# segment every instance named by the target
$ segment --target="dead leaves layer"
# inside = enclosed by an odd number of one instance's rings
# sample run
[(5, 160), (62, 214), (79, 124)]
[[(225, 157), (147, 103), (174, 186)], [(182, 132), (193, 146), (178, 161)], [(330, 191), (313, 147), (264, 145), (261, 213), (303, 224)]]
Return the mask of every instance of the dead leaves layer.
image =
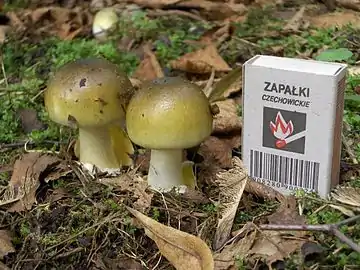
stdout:
[(203, 240), (197, 237), (165, 225), (161, 224), (154, 220), (131, 208), (127, 207), (128, 211), (132, 213), (141, 223), (145, 230), (146, 235), (156, 242), (157, 245), (162, 254), (166, 257), (177, 270), (186, 270), (190, 269), (197, 270), (209, 270), (214, 269), (214, 263), (211, 251)]

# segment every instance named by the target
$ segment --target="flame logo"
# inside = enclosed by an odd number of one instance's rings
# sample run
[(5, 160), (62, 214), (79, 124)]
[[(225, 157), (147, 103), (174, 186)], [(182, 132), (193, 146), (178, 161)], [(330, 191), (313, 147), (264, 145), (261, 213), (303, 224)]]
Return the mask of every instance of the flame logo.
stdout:
[(287, 124), (280, 112), (278, 112), (275, 121), (275, 125), (271, 120), (270, 123), (270, 127), (271, 131), (276, 138), (280, 140), (283, 140), (293, 133), (294, 127), (291, 119)]

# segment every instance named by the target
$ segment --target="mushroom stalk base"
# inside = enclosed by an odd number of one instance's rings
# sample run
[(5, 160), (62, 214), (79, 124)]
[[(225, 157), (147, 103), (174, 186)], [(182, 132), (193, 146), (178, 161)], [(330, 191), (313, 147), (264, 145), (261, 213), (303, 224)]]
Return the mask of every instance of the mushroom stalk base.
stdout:
[(171, 149), (169, 150), (151, 150), (151, 154), (149, 171), (147, 179), (148, 179), (148, 183), (152, 188), (157, 190), (161, 192), (169, 192), (172, 188), (184, 185), (183, 181), (182, 168), (182, 161), (183, 153), (182, 149)]
[(108, 128), (104, 127), (96, 128), (79, 128), (79, 140), (80, 144), (79, 146), (80, 162), (94, 165), (102, 170), (107, 169), (120, 169), (120, 165), (117, 159), (112, 146), (112, 142), (111, 135)]

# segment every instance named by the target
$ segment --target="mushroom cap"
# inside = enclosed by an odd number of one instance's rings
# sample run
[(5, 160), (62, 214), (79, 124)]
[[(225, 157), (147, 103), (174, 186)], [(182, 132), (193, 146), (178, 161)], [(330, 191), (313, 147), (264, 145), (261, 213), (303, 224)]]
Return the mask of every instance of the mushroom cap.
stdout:
[(136, 92), (130, 101), (127, 109), (126, 118), (126, 124), (129, 137), (135, 143), (143, 147), (153, 149), (176, 149), (189, 148), (198, 145), (210, 135), (212, 131), (213, 118), (208, 99), (200, 87), (190, 82), (177, 77), (165, 77), (143, 84)]
[(126, 107), (134, 91), (133, 87), (129, 79), (125, 73), (118, 69), (116, 65), (102, 58), (87, 58), (73, 61), (62, 66), (50, 79), (46, 90), (44, 94), (44, 100), (45, 106), (51, 120), (60, 124), (71, 126), (75, 119), (78, 127), (93, 127), (100, 126), (117, 122), (122, 123), (125, 119)]
[(95, 37), (99, 37), (101, 38), (106, 36), (107, 32), (112, 30), (118, 21), (119, 19), (115, 9), (111, 7), (107, 7), (102, 9), (95, 14), (93, 21), (92, 28), (92, 32)]

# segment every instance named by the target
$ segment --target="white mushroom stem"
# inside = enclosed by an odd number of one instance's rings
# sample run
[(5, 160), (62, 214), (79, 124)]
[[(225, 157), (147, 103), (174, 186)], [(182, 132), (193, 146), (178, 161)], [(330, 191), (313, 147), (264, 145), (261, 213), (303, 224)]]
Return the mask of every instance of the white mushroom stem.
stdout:
[(148, 177), (148, 184), (153, 188), (161, 192), (166, 192), (171, 190), (172, 188), (184, 185), (182, 170), (182, 161), (183, 153), (182, 149), (178, 149), (156, 150), (152, 149), (151, 154), (149, 170)]
[(112, 142), (111, 135), (108, 128), (104, 127), (98, 127), (96, 128), (79, 128), (79, 152), (80, 156), (79, 161), (85, 164), (96, 164), (97, 167), (102, 170), (107, 169), (114, 169), (119, 168), (120, 170), (120, 165), (116, 157), (114, 150), (112, 146)]

